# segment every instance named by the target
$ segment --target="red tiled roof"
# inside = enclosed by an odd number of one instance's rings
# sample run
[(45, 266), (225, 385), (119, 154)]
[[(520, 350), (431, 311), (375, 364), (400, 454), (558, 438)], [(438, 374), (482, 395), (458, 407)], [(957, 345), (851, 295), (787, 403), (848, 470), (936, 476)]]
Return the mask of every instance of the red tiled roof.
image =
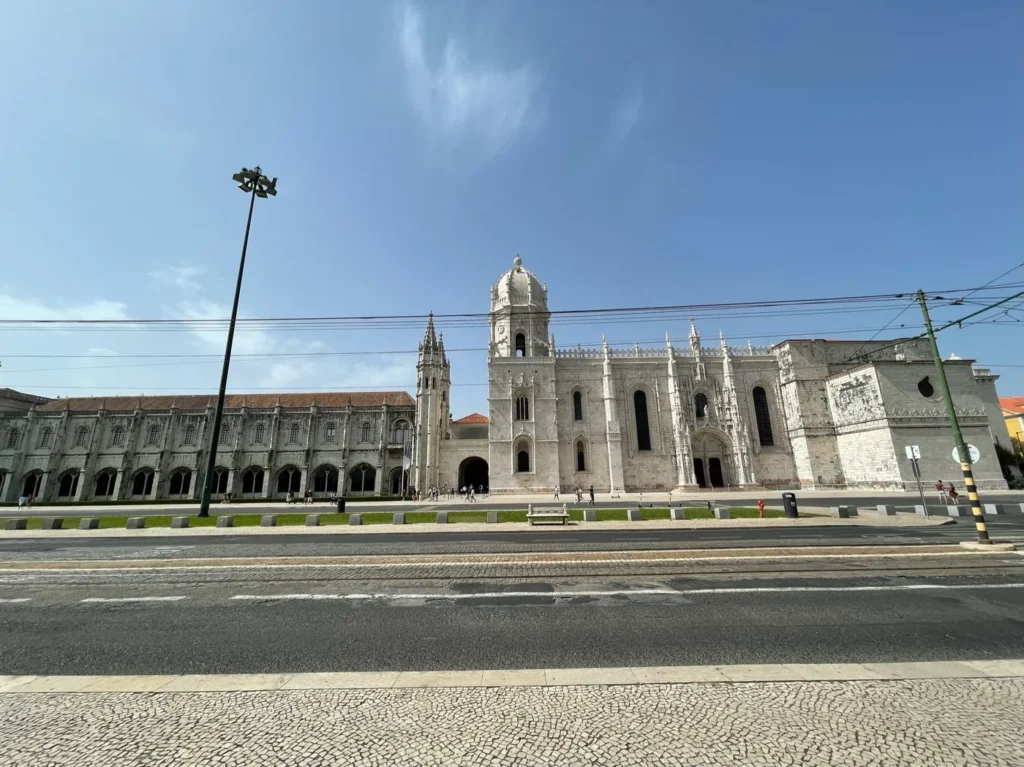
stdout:
[[(390, 406), (414, 406), (416, 401), (406, 392), (338, 392), (259, 394), (228, 394), (225, 399), (225, 408), (270, 408), (278, 406), (287, 408), (330, 407), (379, 407), (386, 404)], [(184, 410), (199, 410), (216, 405), (216, 397), (212, 395), (168, 395), (135, 397), (128, 396), (106, 397), (82, 397), (53, 400), (37, 407), (37, 412), (57, 412), (66, 411), (93, 412), (102, 409), (110, 411), (129, 411), (134, 410), (159, 411), (168, 410), (172, 407)]]
[(490, 419), (486, 416), (478, 413), (473, 413), (469, 415), (454, 421), (453, 424), (488, 424)]
[(1003, 398), (999, 398), (999, 402), (1001, 409), (1014, 413), (1024, 415), (1024, 397), (1005, 397)]

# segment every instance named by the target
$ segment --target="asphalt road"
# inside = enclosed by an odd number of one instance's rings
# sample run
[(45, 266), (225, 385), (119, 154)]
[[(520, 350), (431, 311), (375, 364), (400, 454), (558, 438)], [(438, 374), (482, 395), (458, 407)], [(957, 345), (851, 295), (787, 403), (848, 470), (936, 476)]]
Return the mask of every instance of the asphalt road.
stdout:
[[(954, 544), (977, 537), (972, 519), (962, 518), (941, 526), (881, 527), (867, 525), (787, 527), (741, 527), (694, 529), (605, 529), (580, 526), (503, 530), (482, 525), (479, 532), (422, 531), (397, 533), (382, 525), (380, 531), (351, 534), (314, 533), (211, 535), (73, 538), (25, 536), (0, 538), (0, 560), (65, 559), (247, 557), (441, 554), (446, 553), (509, 553), (535, 551), (605, 551), (782, 546), (913, 545)], [(1024, 544), (1024, 514), (989, 518), (989, 530), (993, 539)]]
[[(372, 503), (372, 506), (357, 502), (348, 504), (346, 511), (380, 512), (419, 511), (463, 511), (497, 509), (526, 509), (526, 503), (513, 503), (499, 496), (486, 496), (473, 504), (462, 501)], [(0, 509), (0, 516), (44, 517), (61, 516), (116, 516), (120, 515), (143, 516), (195, 513), (175, 504), (160, 508), (138, 509), (128, 505), (92, 508), (87, 511), (78, 510), (75, 505), (25, 508), (19, 510), (15, 505)], [(839, 497), (816, 497), (804, 496), (797, 490), (798, 506), (809, 508), (827, 508), (844, 504), (865, 507), (887, 504), (908, 510), (921, 501), (916, 493), (906, 493), (899, 496), (871, 494), (853, 494)], [(758, 500), (764, 500), (768, 507), (782, 507), (781, 491), (772, 490), (744, 497), (717, 497), (711, 493), (697, 498), (673, 499), (672, 506), (705, 507), (709, 504), (737, 507), (755, 507)], [(251, 503), (229, 505), (215, 504), (211, 507), (212, 514), (256, 514), (293, 512), (298, 513), (325, 513), (336, 509), (332, 506), (321, 502), (308, 507), (300, 503), (288, 507), (280, 502), (266, 505)], [(635, 500), (619, 501), (599, 497), (596, 505), (601, 508), (635, 508), (639, 505), (646, 507), (666, 508), (665, 499), (653, 501), (646, 499), (640, 504)], [(1024, 492), (1001, 491), (997, 494), (982, 494), (982, 503), (1024, 503)], [(552, 505), (563, 503), (573, 506), (572, 498), (563, 496), (558, 503), (548, 498), (539, 503)], [(937, 506), (932, 494), (926, 494), (927, 504)], [(966, 495), (961, 493), (961, 502), (966, 504)]]
[[(80, 601), (90, 589), (53, 590), (50, 601), (0, 602), (0, 674), (115, 674), (270, 673), (336, 671), (645, 666), (701, 664), (855, 662), (1024, 658), (1024, 575), (1011, 571), (965, 577), (901, 578), (859, 577), (739, 580), (682, 578), (643, 583), (607, 581), (585, 585), (587, 595), (559, 596), (581, 585), (552, 582), (521, 584), (463, 583), (431, 596), (422, 585), (410, 599), (392, 599), (398, 591), (377, 585), (376, 599), (265, 599), (314, 589), (322, 595), (338, 592), (337, 584), (227, 583), (198, 592), (178, 586), (178, 601), (116, 603)], [(94, 599), (117, 598), (119, 586), (110, 583), (91, 587)], [(628, 593), (639, 588), (669, 590), (673, 593)], [(19, 587), (7, 586), (1, 594), (9, 600)], [(152, 593), (167, 596), (166, 587), (152, 586)]]

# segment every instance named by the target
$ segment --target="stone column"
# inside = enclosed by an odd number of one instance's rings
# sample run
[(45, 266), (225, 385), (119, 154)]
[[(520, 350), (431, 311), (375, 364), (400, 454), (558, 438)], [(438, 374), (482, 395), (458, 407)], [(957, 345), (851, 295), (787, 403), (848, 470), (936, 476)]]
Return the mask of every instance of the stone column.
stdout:
[(603, 335), (602, 339), (604, 360), (602, 381), (606, 423), (608, 462), (609, 468), (609, 492), (615, 498), (624, 486), (623, 478), (622, 459), (621, 432), (616, 410), (614, 384), (611, 370), (610, 353), (606, 339)]

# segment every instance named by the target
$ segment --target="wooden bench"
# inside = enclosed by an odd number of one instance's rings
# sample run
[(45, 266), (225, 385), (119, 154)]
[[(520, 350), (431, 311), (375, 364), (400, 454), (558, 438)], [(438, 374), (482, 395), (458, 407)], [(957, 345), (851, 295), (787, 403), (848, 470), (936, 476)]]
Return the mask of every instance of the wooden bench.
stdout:
[(542, 507), (534, 508), (531, 503), (528, 507), (527, 519), (530, 525), (540, 522), (567, 524), (569, 519), (566, 506), (564, 503), (561, 508), (555, 507)]

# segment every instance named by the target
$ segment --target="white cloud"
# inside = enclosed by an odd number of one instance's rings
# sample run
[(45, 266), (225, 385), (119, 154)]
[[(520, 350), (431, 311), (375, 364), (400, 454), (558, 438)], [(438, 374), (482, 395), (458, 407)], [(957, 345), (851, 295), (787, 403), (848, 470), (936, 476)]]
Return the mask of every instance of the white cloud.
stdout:
[(9, 320), (68, 320), (75, 319), (98, 320), (120, 320), (127, 319), (125, 304), (111, 301), (101, 300), (59, 307), (49, 306), (36, 299), (26, 299), (0, 293), (0, 319)]
[(626, 94), (617, 107), (612, 117), (609, 135), (611, 143), (618, 143), (625, 140), (634, 128), (641, 114), (643, 102), (643, 91), (639, 85), (635, 85)]
[(203, 288), (197, 279), (206, 273), (206, 268), (199, 266), (166, 266), (159, 269), (149, 272), (148, 276), (159, 281), (183, 290), (200, 290)]
[(405, 4), (399, 20), (399, 42), (407, 73), (410, 97), (417, 113), (425, 125), (438, 136), (449, 140), (476, 139), (488, 154), (494, 154), (515, 139), (536, 121), (534, 99), (538, 85), (538, 79), (528, 64), (508, 71), (486, 63), (470, 60), (459, 43), (453, 38), (447, 39), (440, 61), (435, 68), (431, 66), (426, 53), (422, 14), (413, 4)]

